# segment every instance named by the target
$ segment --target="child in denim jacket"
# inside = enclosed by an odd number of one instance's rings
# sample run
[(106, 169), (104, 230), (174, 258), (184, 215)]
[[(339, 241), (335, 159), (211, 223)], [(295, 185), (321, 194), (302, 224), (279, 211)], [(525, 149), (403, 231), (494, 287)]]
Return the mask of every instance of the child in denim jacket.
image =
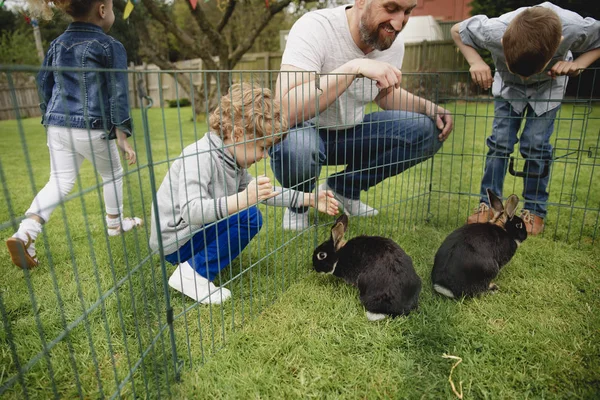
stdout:
[[(47, 141), (51, 162), (50, 179), (43, 189), (37, 194), (17, 232), (6, 241), (13, 263), (22, 268), (32, 268), (38, 265), (35, 249), (35, 240), (55, 208), (74, 186), (79, 169), (85, 158), (93, 162), (104, 183), (104, 196), (108, 234), (115, 236), (142, 224), (141, 218), (123, 218), (123, 172), (117, 146), (122, 150), (130, 166), (136, 162), (136, 153), (127, 141), (132, 129), (129, 111), (127, 74), (121, 71), (97, 71), (103, 69), (123, 70), (127, 68), (127, 54), (122, 44), (107, 34), (115, 19), (112, 0), (29, 0), (31, 11), (46, 16), (50, 15), (49, 2), (53, 4), (71, 16), (74, 20), (63, 34), (52, 42), (37, 78), (41, 98), (42, 122), (47, 129)], [(61, 70), (52, 68), (83, 68), (96, 70)]]
[[(600, 22), (561, 8), (549, 2), (537, 6), (523, 7), (495, 18), (489, 18), (484, 15), (476, 15), (454, 26), (451, 31), (455, 42), (471, 66), (470, 71), (473, 81), (486, 90), (492, 87), (492, 92), (496, 99), (492, 135), (487, 139), (488, 151), (480, 192), (481, 203), (477, 212), (468, 218), (468, 223), (487, 222), (491, 214), (487, 200), (486, 189), (491, 189), (501, 197), (509, 156), (520, 139), (520, 151), (525, 160), (525, 173), (523, 195), (525, 202), (521, 216), (524, 220), (529, 234), (536, 235), (543, 231), (549, 194), (547, 188), (549, 177), (547, 172), (552, 160), (552, 147), (550, 140), (569, 76), (575, 76), (600, 57)], [(496, 67), (494, 78), (489, 67), (478, 54), (476, 48), (490, 51)], [(520, 138), (516, 136), (524, 119), (524, 126)], [(574, 60), (571, 51), (581, 54)]]

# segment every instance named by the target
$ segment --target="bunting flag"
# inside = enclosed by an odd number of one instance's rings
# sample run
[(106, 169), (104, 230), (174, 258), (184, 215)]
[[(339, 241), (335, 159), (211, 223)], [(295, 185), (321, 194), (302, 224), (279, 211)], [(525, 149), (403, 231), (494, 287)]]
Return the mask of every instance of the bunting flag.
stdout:
[(0, 3), (0, 8), (2, 8), (4, 6), (5, 0), (1, 0)]
[(197, 4), (197, 0), (189, 0), (191, 5), (194, 10), (196, 9)]
[(128, 0), (124, 10), (123, 19), (127, 19), (130, 15), (134, 8), (134, 5), (131, 0)]

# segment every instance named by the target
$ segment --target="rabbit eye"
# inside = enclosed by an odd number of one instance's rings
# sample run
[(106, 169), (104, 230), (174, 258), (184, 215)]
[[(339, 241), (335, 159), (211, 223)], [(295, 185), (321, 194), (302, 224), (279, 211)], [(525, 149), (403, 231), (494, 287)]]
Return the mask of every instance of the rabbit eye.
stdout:
[(520, 229), (522, 228), (522, 223), (517, 223), (516, 226), (519, 230)]
[(322, 260), (326, 258), (327, 257), (327, 253), (323, 252), (319, 252), (317, 255), (317, 259), (320, 260)]

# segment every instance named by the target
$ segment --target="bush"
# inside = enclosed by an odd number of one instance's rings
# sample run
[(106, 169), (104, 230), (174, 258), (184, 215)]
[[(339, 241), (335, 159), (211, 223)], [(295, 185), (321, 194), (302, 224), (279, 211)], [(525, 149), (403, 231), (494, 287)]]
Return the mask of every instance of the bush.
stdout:
[(191, 101), (187, 98), (181, 98), (183, 99), (168, 100), (169, 107), (171, 108), (182, 107), (186, 107), (191, 105)]

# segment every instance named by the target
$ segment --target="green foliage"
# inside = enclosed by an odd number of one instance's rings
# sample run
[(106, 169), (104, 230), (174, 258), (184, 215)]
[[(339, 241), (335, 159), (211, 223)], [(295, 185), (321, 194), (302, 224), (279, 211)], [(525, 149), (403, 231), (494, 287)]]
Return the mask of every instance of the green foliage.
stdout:
[(169, 108), (183, 107), (187, 107), (191, 105), (191, 101), (187, 98), (183, 98), (178, 100), (177, 99), (173, 100), (168, 100)]
[(17, 21), (18, 15), (9, 10), (4, 7), (0, 8), (0, 36), (4, 34), (4, 32), (11, 32), (15, 30), (17, 26)]
[(30, 29), (27, 31), (19, 29), (12, 32), (7, 31), (3, 31), (0, 37), (0, 64), (29, 65), (39, 65), (41, 63), (38, 57), (34, 39), (33, 31)]

